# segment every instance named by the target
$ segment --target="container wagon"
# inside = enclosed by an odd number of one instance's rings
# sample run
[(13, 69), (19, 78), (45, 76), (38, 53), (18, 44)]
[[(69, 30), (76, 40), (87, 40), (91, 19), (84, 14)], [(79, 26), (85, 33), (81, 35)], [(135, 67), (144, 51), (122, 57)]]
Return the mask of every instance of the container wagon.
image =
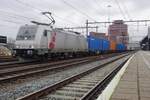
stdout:
[(110, 46), (109, 50), (111, 53), (116, 52), (116, 42), (112, 40), (110, 40)]
[(116, 45), (116, 50), (119, 52), (125, 51), (126, 49), (126, 48), (125, 44), (121, 43), (120, 43)]
[(90, 54), (100, 54), (102, 50), (102, 43), (103, 41), (102, 40), (92, 36), (88, 36), (87, 38), (88, 42), (88, 49)]
[(102, 53), (108, 53), (110, 48), (110, 43), (107, 39), (103, 39), (101, 40), (102, 42)]

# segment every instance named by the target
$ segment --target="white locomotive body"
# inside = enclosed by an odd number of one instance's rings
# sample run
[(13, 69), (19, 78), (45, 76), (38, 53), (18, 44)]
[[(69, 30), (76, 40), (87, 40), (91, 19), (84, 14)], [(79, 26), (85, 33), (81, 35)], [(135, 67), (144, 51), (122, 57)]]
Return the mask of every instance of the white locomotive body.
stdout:
[(87, 53), (88, 51), (88, 46), (86, 37), (80, 34), (78, 34), (74, 32), (70, 32), (58, 29), (53, 29), (48, 26), (38, 25), (24, 25), (26, 26), (21, 26), (19, 30), (18, 34), (16, 38), (16, 42), (15, 44), (16, 46), (14, 50), (15, 54), (19, 56), (33, 56), (31, 57), (38, 56), (56, 56), (73, 55), (79, 53)]

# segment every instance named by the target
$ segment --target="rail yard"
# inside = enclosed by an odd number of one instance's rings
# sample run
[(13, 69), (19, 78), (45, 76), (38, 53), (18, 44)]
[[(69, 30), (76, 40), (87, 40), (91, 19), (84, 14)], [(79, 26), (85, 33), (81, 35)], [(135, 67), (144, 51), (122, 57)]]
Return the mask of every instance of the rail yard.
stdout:
[(148, 0), (125, 0), (121, 1), (117, 0), (61, 0), (1, 0), (0, 3), (0, 75), (0, 100), (150, 100), (150, 48), (150, 22), (149, 15), (150, 9)]

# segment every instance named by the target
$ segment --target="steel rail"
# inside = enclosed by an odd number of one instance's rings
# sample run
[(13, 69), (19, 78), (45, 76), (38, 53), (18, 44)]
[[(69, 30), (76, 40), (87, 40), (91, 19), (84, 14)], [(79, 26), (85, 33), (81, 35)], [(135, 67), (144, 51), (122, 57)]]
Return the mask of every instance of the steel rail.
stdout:
[(99, 69), (109, 64), (111, 64), (111, 63), (116, 61), (130, 54), (125, 54), (127, 55), (124, 55), (120, 57), (107, 62), (101, 65), (97, 66), (93, 68), (88, 69), (87, 71), (82, 72), (79, 74), (74, 75), (61, 81), (49, 86), (43, 88), (39, 90), (32, 93), (26, 95), (17, 99), (18, 100), (37, 100), (39, 97), (49, 94), (54, 91), (72, 82), (78, 79), (91, 73), (97, 70), (98, 69)]

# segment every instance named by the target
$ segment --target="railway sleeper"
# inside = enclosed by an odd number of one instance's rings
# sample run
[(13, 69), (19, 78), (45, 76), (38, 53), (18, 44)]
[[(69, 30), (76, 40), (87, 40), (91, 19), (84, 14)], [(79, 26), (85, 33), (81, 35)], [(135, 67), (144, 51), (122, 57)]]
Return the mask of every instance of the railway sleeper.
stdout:
[(63, 88), (59, 90), (69, 91), (78, 92), (87, 92), (88, 90), (89, 89), (85, 89), (75, 88)]
[(80, 92), (68, 91), (70, 92), (66, 91), (59, 90), (54, 93), (51, 94), (61, 95), (75, 97), (81, 97), (86, 93)]
[(40, 99), (41, 100), (46, 100), (44, 99), (51, 100), (79, 100), (80, 98), (81, 97), (76, 97), (68, 96), (58, 95), (52, 94), (48, 96), (48, 97)]
[(77, 87), (88, 88), (86, 89), (91, 89), (93, 86), (82, 85), (76, 84), (68, 84), (67, 86)]
[(89, 89), (81, 87), (75, 87), (65, 86), (67, 87), (63, 87), (62, 89), (71, 90), (79, 90), (88, 91)]
[(80, 82), (76, 81), (78, 82), (73, 82), (73, 84), (86, 85), (90, 85), (88, 86), (93, 85), (96, 83), (94, 83), (82, 82)]

